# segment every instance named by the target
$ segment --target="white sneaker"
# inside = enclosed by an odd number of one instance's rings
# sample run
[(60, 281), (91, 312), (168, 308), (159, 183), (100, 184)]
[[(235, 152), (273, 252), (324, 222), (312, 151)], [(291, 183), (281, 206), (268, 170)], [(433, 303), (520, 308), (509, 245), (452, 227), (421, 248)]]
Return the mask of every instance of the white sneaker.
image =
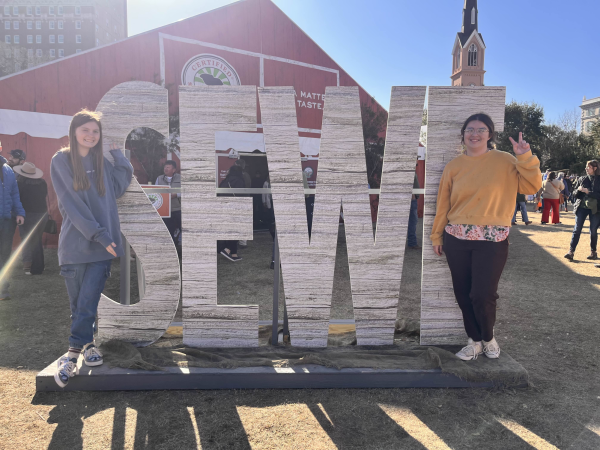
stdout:
[(57, 363), (57, 367), (54, 376), (55, 381), (60, 387), (64, 388), (68, 383), (70, 378), (78, 374), (77, 360), (73, 359), (69, 360), (67, 356), (62, 356)]
[(483, 341), (483, 350), (486, 356), (493, 359), (499, 358), (500, 353), (500, 349), (498, 344), (495, 339), (494, 337), (490, 342)]
[(89, 343), (84, 347), (83, 352), (84, 362), (86, 366), (98, 366), (103, 364), (103, 356), (99, 349), (95, 345), (94, 343)]
[(468, 341), (468, 345), (461, 349), (456, 355), (459, 358), (466, 361), (471, 360), (475, 360), (479, 355), (483, 353), (483, 346), (481, 341), (476, 342), (469, 338)]

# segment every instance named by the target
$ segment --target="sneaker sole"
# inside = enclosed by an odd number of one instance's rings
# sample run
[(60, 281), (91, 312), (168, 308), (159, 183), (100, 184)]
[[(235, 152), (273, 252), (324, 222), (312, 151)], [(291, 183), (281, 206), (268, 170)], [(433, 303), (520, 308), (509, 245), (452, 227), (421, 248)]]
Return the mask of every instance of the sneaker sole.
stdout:
[(227, 258), (229, 260), (233, 262), (237, 261), (234, 259), (228, 254), (224, 251), (221, 251), (220, 254)]
[(102, 365), (103, 364), (103, 360), (94, 362), (89, 362), (85, 360), (84, 359), (84, 364), (89, 367), (93, 367)]
[(488, 358), (493, 359), (498, 359), (500, 355), (500, 353), (499, 353), (496, 355), (490, 355), (486, 353), (485, 352), (485, 356)]
[(59, 387), (63, 388), (66, 387), (67, 384), (62, 382), (58, 375), (58, 372), (55, 372), (54, 377), (55, 381)]
[[(470, 361), (475, 359), (475, 357), (463, 357), (456, 354), (454, 355), (456, 356), (460, 359), (464, 361)], [(479, 356), (483, 353), (480, 353), (476, 356)]]

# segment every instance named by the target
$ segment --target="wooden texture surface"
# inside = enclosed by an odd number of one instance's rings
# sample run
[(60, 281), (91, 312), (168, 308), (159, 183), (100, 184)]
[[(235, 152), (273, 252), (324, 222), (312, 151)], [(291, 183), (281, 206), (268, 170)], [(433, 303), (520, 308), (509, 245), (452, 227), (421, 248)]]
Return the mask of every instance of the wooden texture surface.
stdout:
[(253, 211), (251, 198), (216, 197), (215, 131), (256, 131), (256, 113), (257, 103), (255, 86), (180, 86), (179, 90), (180, 112), (182, 178), (183, 260), (182, 266), (183, 288), (183, 341), (185, 345), (197, 347), (245, 347), (258, 346), (258, 305), (217, 305), (217, 240), (251, 240), (253, 236)]
[[(140, 259), (145, 273), (145, 295), (136, 305), (124, 306), (102, 295), (98, 308), (100, 336), (105, 339), (118, 339), (141, 345), (148, 345), (161, 337), (170, 324), (177, 310), (180, 292), (180, 280), (178, 259), (175, 247), (168, 231), (162, 220), (134, 178), (125, 194), (117, 201), (122, 232)], [(126, 138), (132, 130), (139, 127), (152, 128), (167, 137), (169, 130), (167, 90), (151, 82), (135, 81), (120, 84), (111, 89), (100, 102), (96, 110), (103, 113), (102, 121), (104, 142), (112, 142), (124, 149)]]
[(359, 95), (358, 89), (349, 87), (327, 87), (327, 102), (324, 113), (319, 172), (311, 239), (309, 243), (306, 221), (294, 102), (293, 88), (261, 88), (259, 93), (282, 265), (282, 269), (292, 346), (326, 346), (332, 291), (340, 207), (343, 203), (346, 235), (358, 345), (392, 345), (396, 317), (411, 194), (417, 157), (415, 144), (418, 140), (425, 95), (425, 87), (397, 87), (393, 89), (384, 164), (377, 239), (374, 240), (370, 211)]
[(429, 238), (436, 212), (436, 201), (439, 184), (444, 168), (449, 161), (459, 155), (462, 149), (460, 131), (464, 121), (472, 114), (484, 112), (491, 117), (496, 127), (496, 132), (504, 129), (505, 87), (430, 87), (428, 101), (428, 124), (424, 218), (424, 229), (421, 312), (421, 345), (465, 344), (467, 339), (460, 310), (455, 301), (451, 278), (446, 258), (435, 255)]

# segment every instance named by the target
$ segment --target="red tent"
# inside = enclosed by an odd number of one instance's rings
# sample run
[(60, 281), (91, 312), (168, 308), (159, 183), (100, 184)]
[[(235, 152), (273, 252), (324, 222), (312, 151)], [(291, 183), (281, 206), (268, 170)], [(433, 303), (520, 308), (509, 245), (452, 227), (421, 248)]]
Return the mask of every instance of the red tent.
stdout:
[[(178, 86), (182, 84), (237, 84), (263, 86), (294, 86), (297, 97), (298, 128), (301, 150), (309, 161), (317, 159), (325, 91), (326, 86), (357, 86), (356, 82), (276, 6), (269, 0), (245, 0), (132, 37), (17, 73), (0, 79), (0, 137), (4, 155), (16, 147), (27, 152), (27, 159), (44, 171), (44, 177), (50, 185), (49, 166), (53, 154), (67, 143), (68, 124), (71, 116), (83, 108), (95, 109), (104, 94), (117, 84), (133, 80), (149, 81), (165, 86), (169, 92), (170, 115), (178, 115)], [(367, 92), (360, 88), (361, 101), (378, 112), (384, 110)], [(55, 194), (50, 188), (50, 214), (60, 221)], [(226, 136), (222, 136), (223, 150), (230, 147)], [(56, 246), (56, 236), (52, 236), (46, 243)], [(248, 149), (240, 151), (253, 151), (250, 136)], [(256, 118), (260, 131), (260, 110)]]

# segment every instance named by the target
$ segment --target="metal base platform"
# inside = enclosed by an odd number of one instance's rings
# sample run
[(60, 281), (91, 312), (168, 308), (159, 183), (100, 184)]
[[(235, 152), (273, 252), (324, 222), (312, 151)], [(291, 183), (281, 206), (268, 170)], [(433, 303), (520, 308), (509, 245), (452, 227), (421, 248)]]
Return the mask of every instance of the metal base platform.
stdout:
[[(148, 371), (117, 368), (111, 368), (106, 365), (91, 368), (83, 365), (78, 375), (71, 379), (66, 388), (59, 388), (54, 379), (56, 360), (36, 376), (36, 392), (63, 391), (170, 390), (211, 389), (261, 389), (322, 388), (488, 388), (499, 384), (492, 381), (480, 382), (470, 382), (462, 380), (454, 375), (443, 373), (441, 369), (430, 369), (414, 370), (357, 368), (335, 369), (317, 365), (296, 366), (292, 368), (250, 367), (232, 369), (167, 367), (162, 371)], [(503, 354), (503, 358), (510, 358), (510, 365), (514, 365), (515, 374), (523, 373), (524, 369), (507, 355)], [(511, 385), (511, 387), (525, 387), (528, 383), (521, 381)]]

